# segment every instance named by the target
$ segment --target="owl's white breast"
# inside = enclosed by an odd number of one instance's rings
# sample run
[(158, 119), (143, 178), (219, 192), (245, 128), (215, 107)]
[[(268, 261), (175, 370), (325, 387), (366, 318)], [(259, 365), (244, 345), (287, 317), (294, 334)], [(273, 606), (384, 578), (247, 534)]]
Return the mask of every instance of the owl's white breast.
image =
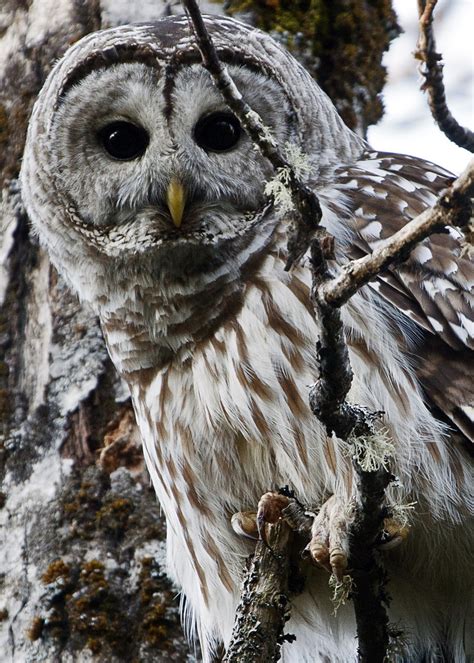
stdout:
[[(167, 339), (167, 348), (179, 348), (174, 358), (154, 356), (157, 345), (147, 330), (142, 313), (128, 312), (130, 329), (135, 330), (126, 337), (103, 325), (117, 366), (127, 366), (134, 340), (145, 343), (150, 364), (127, 373), (144, 445), (145, 459), (168, 522), (168, 569), (182, 587), (202, 629), (201, 640), (212, 640), (214, 627), (216, 636), (229, 639), (244, 559), (253, 546), (233, 532), (229, 521), (235, 511), (254, 510), (262, 493), (289, 484), (308, 507), (315, 507), (332, 493), (350, 494), (352, 490), (351, 459), (344, 447), (328, 437), (307, 406), (308, 387), (318, 376), (314, 350), (319, 331), (308, 298), (309, 274), (303, 267), (286, 274), (281, 250), (278, 242), (239, 292), (240, 303), (209, 336), (197, 340), (186, 332), (189, 343), (182, 348), (180, 337)], [(439, 427), (428, 412), (375, 295), (365, 291), (355, 297), (344, 313), (354, 375), (351, 399), (374, 410), (384, 410), (387, 427), (398, 448), (395, 471), (402, 481), (401, 494), (425, 493), (435, 512), (443, 509), (439, 494), (450, 494), (453, 511), (458, 498), (450, 476), (450, 465)], [(234, 290), (234, 286), (214, 301), (225, 301)], [(158, 307), (154, 314), (156, 319), (171, 312)], [(431, 476), (437, 476), (436, 491), (432, 487)], [(190, 325), (189, 312), (180, 312)], [(201, 307), (195, 314), (203, 316)]]

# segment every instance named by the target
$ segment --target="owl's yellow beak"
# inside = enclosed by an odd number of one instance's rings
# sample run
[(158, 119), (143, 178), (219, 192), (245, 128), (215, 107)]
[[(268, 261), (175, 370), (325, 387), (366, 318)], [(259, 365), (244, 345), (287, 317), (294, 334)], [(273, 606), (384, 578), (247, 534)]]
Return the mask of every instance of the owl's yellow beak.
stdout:
[(181, 226), (186, 200), (186, 192), (183, 186), (179, 180), (174, 177), (169, 183), (166, 196), (166, 202), (174, 225), (178, 228)]

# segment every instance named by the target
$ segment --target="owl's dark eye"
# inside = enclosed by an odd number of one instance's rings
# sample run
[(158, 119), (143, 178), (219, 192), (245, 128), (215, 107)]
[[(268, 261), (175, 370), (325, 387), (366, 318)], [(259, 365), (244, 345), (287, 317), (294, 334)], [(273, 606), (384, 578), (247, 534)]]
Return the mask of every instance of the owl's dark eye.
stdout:
[(141, 156), (145, 151), (149, 143), (149, 136), (146, 130), (129, 122), (123, 121), (117, 121), (109, 124), (99, 130), (98, 135), (99, 140), (109, 155), (118, 160), (132, 160)]
[(197, 123), (194, 129), (194, 138), (197, 144), (206, 151), (219, 152), (229, 150), (235, 146), (239, 140), (241, 133), (241, 126), (237, 118), (232, 114), (228, 112), (215, 112), (200, 119)]

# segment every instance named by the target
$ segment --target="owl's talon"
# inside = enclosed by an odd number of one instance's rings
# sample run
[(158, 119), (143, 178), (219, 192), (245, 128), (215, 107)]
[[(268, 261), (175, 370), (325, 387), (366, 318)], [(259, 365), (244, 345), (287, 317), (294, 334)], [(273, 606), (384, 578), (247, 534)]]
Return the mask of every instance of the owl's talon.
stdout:
[(410, 529), (408, 525), (401, 525), (397, 520), (390, 518), (384, 519), (384, 529), (382, 534), (381, 541), (377, 547), (378, 550), (385, 551), (393, 549), (397, 547), (407, 539)]
[(259, 534), (257, 524), (257, 512), (246, 511), (248, 512), (236, 512), (231, 518), (231, 525), (233, 529), (238, 535), (255, 540), (259, 538)]
[(266, 543), (267, 542), (266, 527), (267, 524), (274, 524), (282, 518), (282, 510), (289, 505), (290, 498), (275, 492), (267, 492), (259, 500), (257, 511), (257, 527), (260, 539)]
[(304, 553), (309, 555), (317, 565), (323, 568), (331, 574), (331, 568), (329, 564), (329, 550), (327, 546), (320, 541), (312, 539), (310, 543), (305, 547)]

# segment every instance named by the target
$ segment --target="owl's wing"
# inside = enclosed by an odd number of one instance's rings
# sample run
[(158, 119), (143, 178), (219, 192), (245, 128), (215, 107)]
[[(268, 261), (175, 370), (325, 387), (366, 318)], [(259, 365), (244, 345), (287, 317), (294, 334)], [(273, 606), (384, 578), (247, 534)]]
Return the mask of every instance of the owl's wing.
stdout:
[[(462, 251), (462, 234), (454, 228), (447, 228), (445, 234), (435, 234), (415, 247), (404, 262), (390, 267), (369, 284), (383, 299), (398, 309), (411, 323), (413, 337), (418, 338), (407, 351), (412, 352), (418, 377), (430, 405), (454, 424), (470, 439), (474, 442), (474, 264)], [(453, 176), (442, 168), (418, 158), (389, 153), (369, 152), (352, 167), (339, 170), (336, 174), (336, 187), (342, 195), (350, 216), (351, 234), (345, 251), (348, 258), (358, 258), (374, 250), (380, 242), (390, 236), (426, 208), (433, 205), (440, 191), (452, 181)]]

